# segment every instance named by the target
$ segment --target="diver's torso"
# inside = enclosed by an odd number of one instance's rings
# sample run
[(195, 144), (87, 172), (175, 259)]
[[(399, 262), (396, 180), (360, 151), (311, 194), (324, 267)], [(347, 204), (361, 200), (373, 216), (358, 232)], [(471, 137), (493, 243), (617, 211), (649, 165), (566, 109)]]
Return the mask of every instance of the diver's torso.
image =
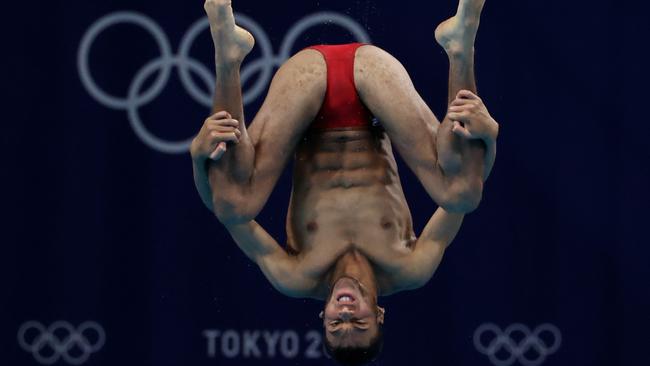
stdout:
[(355, 249), (367, 256), (376, 269), (378, 279), (396, 272), (401, 259), (410, 253), (415, 239), (410, 212), (403, 194), (395, 160), (387, 136), (381, 129), (370, 127), (315, 131), (308, 132), (297, 148), (294, 171), (293, 189), (287, 222), (288, 244), (302, 260), (310, 263), (304, 268), (311, 268), (320, 273), (333, 265), (337, 258), (347, 251)]

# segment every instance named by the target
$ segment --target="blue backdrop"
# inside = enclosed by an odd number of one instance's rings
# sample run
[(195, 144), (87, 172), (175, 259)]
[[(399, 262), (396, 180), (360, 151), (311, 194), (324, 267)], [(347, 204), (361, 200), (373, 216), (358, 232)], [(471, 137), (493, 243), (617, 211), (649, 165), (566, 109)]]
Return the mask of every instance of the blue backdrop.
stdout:
[[(329, 365), (320, 348), (319, 302), (285, 298), (271, 288), (255, 265), (244, 257), (215, 218), (203, 207), (193, 185), (187, 142), (208, 114), (213, 65), (212, 42), (204, 27), (202, 1), (68, 1), (12, 3), (3, 19), (6, 52), (3, 56), (2, 190), (3, 202), (0, 309), (0, 365)], [(647, 87), (647, 13), (628, 1), (487, 0), (477, 43), (477, 73), (480, 95), (501, 126), (498, 159), (479, 209), (469, 217), (431, 282), (422, 289), (380, 300), (386, 308), (385, 350), (377, 365), (649, 365), (650, 251), (646, 237), (649, 199)], [(435, 26), (455, 12), (456, 0), (427, 2), (370, 0), (234, 1), (241, 22), (256, 35), (258, 46), (245, 65), (246, 112), (250, 121), (261, 102), (275, 65), (288, 54), (315, 43), (339, 43), (367, 38), (402, 60), (422, 95), (440, 118), (446, 103), (447, 59), (432, 37)], [(290, 182), (286, 173), (258, 221), (282, 242)], [(416, 227), (419, 231), (437, 207), (402, 163), (401, 175)]]

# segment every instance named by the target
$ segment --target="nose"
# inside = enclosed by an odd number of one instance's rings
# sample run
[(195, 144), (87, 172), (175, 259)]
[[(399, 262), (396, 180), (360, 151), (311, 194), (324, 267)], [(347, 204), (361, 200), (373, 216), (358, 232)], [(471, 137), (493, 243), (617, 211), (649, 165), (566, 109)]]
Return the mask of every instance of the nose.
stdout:
[(349, 319), (353, 317), (354, 313), (351, 309), (347, 307), (343, 307), (339, 312), (339, 317), (344, 321), (348, 321)]

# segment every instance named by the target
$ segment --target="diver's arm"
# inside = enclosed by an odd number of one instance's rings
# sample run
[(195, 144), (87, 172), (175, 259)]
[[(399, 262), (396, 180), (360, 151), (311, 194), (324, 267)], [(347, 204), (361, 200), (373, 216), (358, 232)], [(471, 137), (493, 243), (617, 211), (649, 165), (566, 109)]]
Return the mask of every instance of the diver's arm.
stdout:
[(280, 292), (291, 297), (310, 297), (318, 284), (315, 280), (305, 275), (300, 266), (299, 258), (289, 255), (256, 221), (249, 221), (244, 223), (224, 223), (232, 237), (243, 252), (258, 265), (271, 284)]
[(441, 261), (446, 249), (456, 236), (461, 226), (465, 214), (453, 213), (449, 213), (442, 208), (438, 208), (425, 227), (422, 233), (415, 244), (415, 248), (408, 258), (403, 268), (403, 272), (401, 277), (402, 283), (401, 289), (414, 289), (424, 286), (430, 279), (433, 275)]

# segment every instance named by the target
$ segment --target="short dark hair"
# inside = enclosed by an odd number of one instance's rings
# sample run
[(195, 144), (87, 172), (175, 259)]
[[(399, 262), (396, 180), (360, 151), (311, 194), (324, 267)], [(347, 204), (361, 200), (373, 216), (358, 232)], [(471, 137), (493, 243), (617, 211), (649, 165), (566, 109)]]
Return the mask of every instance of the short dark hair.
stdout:
[(361, 366), (374, 361), (380, 353), (383, 347), (383, 334), (382, 325), (379, 323), (377, 334), (371, 341), (367, 347), (340, 347), (336, 348), (328, 341), (327, 337), (324, 337), (324, 347), (327, 354), (341, 365), (344, 366)]

